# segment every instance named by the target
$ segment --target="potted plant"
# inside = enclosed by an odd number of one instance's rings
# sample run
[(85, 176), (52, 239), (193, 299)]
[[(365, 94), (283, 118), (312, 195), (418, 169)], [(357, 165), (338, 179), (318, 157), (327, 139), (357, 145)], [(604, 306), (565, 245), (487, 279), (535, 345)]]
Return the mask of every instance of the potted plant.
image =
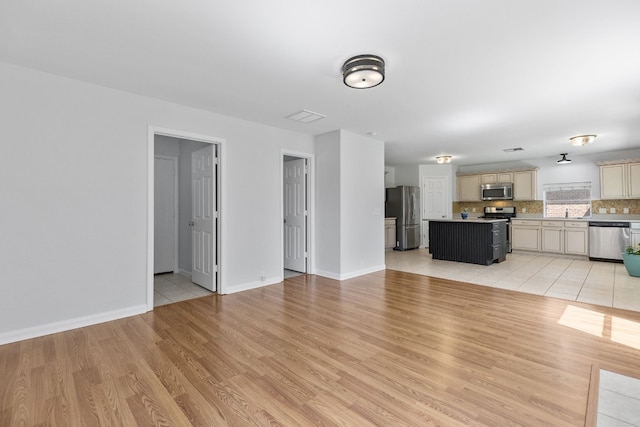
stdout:
[(626, 269), (629, 275), (636, 277), (640, 277), (640, 243), (635, 250), (633, 246), (627, 246), (625, 253), (622, 254), (623, 258), (623, 262)]
[(468, 215), (468, 210), (469, 209), (466, 208), (462, 209), (461, 214), (462, 219), (467, 219)]

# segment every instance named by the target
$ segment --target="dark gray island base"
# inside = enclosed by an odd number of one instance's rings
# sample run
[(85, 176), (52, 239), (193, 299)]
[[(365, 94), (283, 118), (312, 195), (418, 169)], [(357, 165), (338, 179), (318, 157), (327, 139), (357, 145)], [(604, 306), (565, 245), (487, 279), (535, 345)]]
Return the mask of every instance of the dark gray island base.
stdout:
[(429, 220), (429, 251), (434, 259), (463, 262), (484, 265), (489, 265), (495, 262), (500, 262), (506, 260), (507, 248), (507, 220), (463, 220)]

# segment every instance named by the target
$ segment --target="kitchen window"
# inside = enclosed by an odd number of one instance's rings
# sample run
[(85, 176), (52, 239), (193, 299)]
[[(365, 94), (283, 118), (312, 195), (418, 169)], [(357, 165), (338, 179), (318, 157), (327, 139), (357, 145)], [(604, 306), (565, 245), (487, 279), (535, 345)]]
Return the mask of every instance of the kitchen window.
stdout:
[(567, 183), (545, 184), (543, 187), (544, 211), (544, 217), (561, 217), (578, 218), (591, 216), (591, 182), (580, 182), (578, 183)]

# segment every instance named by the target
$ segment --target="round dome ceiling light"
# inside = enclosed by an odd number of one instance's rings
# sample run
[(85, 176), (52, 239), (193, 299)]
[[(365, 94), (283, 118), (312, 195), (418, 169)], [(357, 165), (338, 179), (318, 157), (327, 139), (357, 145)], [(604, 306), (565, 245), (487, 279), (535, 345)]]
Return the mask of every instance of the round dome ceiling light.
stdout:
[(365, 89), (374, 87), (382, 83), (385, 78), (385, 62), (380, 56), (366, 54), (355, 56), (347, 60), (342, 67), (343, 79), (344, 84), (352, 88), (361, 89)]
[(597, 135), (578, 135), (569, 138), (571, 141), (573, 146), (583, 146), (592, 143), (595, 139)]

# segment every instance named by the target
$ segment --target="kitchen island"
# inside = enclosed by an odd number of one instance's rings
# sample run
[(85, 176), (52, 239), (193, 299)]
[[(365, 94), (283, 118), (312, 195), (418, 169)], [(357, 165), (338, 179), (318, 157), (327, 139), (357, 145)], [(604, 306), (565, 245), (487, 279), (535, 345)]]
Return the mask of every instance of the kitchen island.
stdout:
[(434, 259), (454, 261), (484, 265), (488, 265), (506, 260), (507, 246), (507, 219), (453, 219), (451, 220), (429, 220), (429, 251)]

